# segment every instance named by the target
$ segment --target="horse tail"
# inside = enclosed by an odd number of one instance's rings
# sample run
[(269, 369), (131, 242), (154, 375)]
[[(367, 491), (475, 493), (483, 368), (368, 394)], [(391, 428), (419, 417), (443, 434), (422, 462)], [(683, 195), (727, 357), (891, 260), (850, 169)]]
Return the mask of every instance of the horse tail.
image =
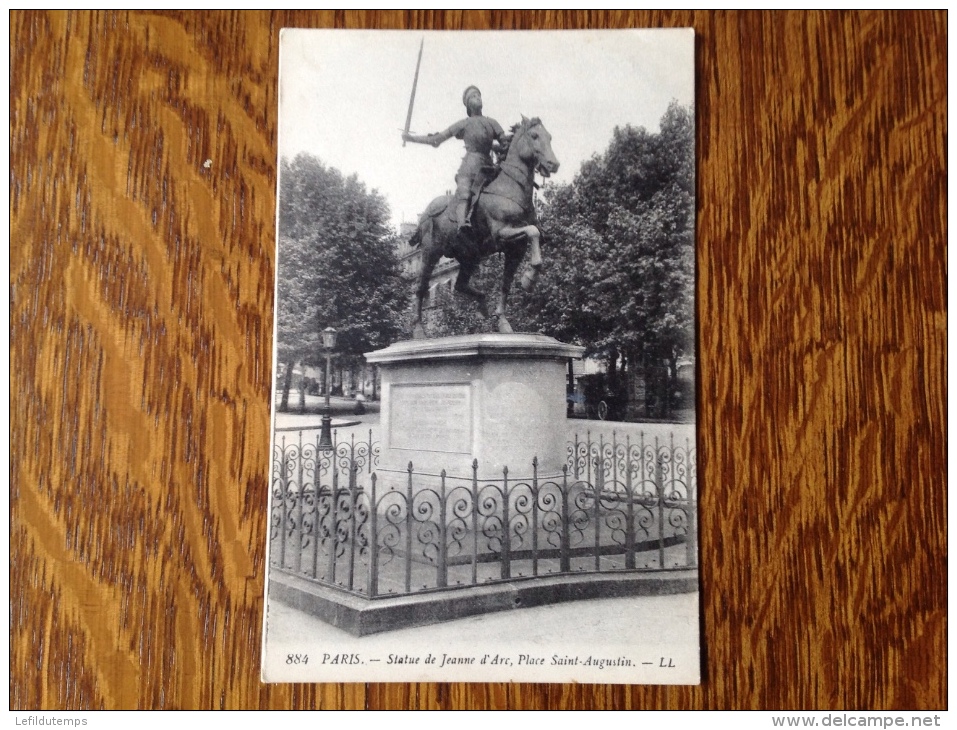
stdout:
[(421, 246), (427, 235), (431, 233), (433, 222), (433, 217), (428, 209), (420, 215), (417, 226), (415, 231), (409, 240), (409, 245), (414, 248)]
[(414, 248), (420, 247), (432, 231), (433, 222), (430, 216), (423, 214), (420, 218), (415, 231), (409, 240), (409, 245)]

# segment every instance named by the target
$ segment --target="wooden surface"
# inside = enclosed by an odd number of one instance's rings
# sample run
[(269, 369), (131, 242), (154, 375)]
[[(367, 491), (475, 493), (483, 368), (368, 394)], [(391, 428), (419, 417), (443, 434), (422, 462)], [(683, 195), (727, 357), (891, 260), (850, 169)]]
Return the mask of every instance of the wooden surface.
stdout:
[[(943, 708), (946, 704), (946, 386), (945, 375), (946, 13), (813, 13), (489, 12), (332, 13), (11, 13), (11, 708), (47, 708)], [(259, 675), (267, 495), (276, 158), (278, 35), (280, 27), (561, 28), (691, 25), (697, 30), (699, 435), (704, 683), (699, 687), (517, 685), (261, 685)]]

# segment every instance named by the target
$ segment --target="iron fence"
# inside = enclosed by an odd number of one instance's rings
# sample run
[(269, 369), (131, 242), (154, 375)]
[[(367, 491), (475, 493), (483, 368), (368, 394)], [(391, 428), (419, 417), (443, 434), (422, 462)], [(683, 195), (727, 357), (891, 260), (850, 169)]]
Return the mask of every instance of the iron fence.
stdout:
[(607, 441), (575, 438), (568, 446), (568, 462), (560, 474), (541, 475), (534, 459), (530, 476), (515, 478), (506, 467), (498, 479), (480, 479), (478, 461), (473, 462), (470, 477), (416, 472), (412, 464), (403, 472), (389, 472), (391, 487), (382, 483), (387, 471), (378, 467), (378, 444), (372, 443), (371, 434), (368, 442), (338, 442), (332, 452), (322, 452), (314, 442), (277, 443), (273, 470), (270, 561), (273, 567), (369, 598), (442, 590), (548, 575), (672, 570), (697, 566), (697, 510), (695, 449), (643, 438)]
[(635, 438), (626, 433), (623, 438), (614, 430), (609, 440), (601, 433), (596, 441), (588, 431), (583, 440), (578, 434), (568, 443), (566, 464), (575, 479), (589, 482), (600, 481), (604, 490), (632, 491), (636, 488), (642, 492), (660, 487), (667, 493), (679, 495), (695, 492), (697, 487), (696, 450), (686, 438), (684, 444), (676, 444), (673, 432), (665, 442), (658, 437), (646, 438), (644, 432), (639, 432)]

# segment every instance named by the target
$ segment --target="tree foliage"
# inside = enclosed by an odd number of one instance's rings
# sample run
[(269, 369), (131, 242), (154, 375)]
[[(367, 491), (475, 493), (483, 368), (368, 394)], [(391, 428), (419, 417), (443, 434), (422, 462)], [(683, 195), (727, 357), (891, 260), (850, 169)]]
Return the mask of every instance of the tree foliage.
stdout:
[(280, 185), (277, 337), (280, 360), (316, 364), (321, 358), (321, 330), (331, 326), (338, 332), (336, 349), (342, 359), (340, 364), (350, 367), (359, 363), (362, 353), (386, 346), (398, 337), (401, 313), (406, 303), (406, 293), (399, 274), (395, 235), (389, 225), (389, 209), (383, 197), (375, 191), (368, 191), (355, 175), (346, 177), (313, 156), (301, 153), (292, 160), (282, 159)]
[[(488, 333), (496, 331), (497, 320), (493, 317), (483, 317), (474, 301), (464, 295), (455, 293), (451, 286), (439, 286), (424, 313), (427, 320), (427, 326), (430, 337)], [(496, 254), (482, 261), (471, 280), (472, 286), (488, 295), (488, 308), (493, 309), (503, 275), (503, 258), (501, 254)]]
[(571, 184), (546, 188), (539, 218), (547, 237), (545, 244), (546, 268), (537, 291), (522, 298), (523, 318), (530, 328), (585, 346), (588, 354), (605, 358), (610, 364), (626, 360), (633, 368), (666, 366), (675, 377), (677, 358), (694, 350), (694, 133), (693, 110), (672, 102), (655, 133), (629, 126), (616, 129), (606, 151), (586, 162)]

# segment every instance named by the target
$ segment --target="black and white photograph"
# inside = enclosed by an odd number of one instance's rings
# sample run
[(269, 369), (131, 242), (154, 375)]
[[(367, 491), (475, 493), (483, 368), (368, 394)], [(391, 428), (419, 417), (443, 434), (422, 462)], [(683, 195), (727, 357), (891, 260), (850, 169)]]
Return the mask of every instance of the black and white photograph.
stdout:
[(695, 341), (695, 38), (692, 30), (520, 31), (454, 32), (283, 29), (280, 36), (277, 233), (270, 492), (262, 678), (268, 682), (537, 682), (699, 684), (701, 675)]

